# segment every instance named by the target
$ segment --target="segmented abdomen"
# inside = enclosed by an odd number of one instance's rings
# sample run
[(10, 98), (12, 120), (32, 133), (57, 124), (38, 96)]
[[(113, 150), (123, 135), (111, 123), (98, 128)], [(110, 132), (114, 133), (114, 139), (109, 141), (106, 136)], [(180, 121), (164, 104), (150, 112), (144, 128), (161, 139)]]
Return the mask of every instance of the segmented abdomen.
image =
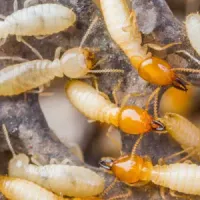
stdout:
[(131, 20), (131, 13), (125, 0), (101, 0), (101, 6), (107, 28), (110, 34), (113, 39), (120, 47), (126, 54), (128, 56), (131, 61), (133, 56), (138, 56), (146, 59), (146, 55), (147, 49), (141, 46), (141, 35), (137, 27), (136, 21), (134, 25), (132, 21)]
[(59, 63), (58, 59), (53, 62), (52, 62), (48, 60), (34, 60), (36, 61), (32, 61), (14, 65), (6, 67), (0, 71), (0, 96), (7, 96), (16, 95), (40, 86), (52, 80), (56, 76), (62, 76), (62, 72), (60, 72)]
[(163, 186), (169, 188), (173, 190), (187, 194), (200, 195), (200, 167), (194, 164), (182, 164), (178, 163), (180, 164), (174, 164), (161, 166), (157, 165), (153, 168), (151, 177), (151, 181), (157, 185)]
[(64, 200), (64, 198), (54, 195), (52, 192), (48, 191), (33, 183), (25, 180), (14, 178), (0, 176), (0, 191), (7, 199), (14, 200), (57, 200)]
[(94, 172), (88, 169), (83, 167), (73, 166), (61, 165), (57, 165), (37, 166), (29, 164), (24, 164), (21, 166), (9, 166), (9, 176), (21, 178), (31, 181), (59, 195), (62, 195), (78, 197), (85, 197), (94, 196), (99, 194), (103, 192), (104, 188), (104, 179)]
[(38, 5), (32, 6), (31, 7), (23, 9), (13, 13), (4, 20), (4, 26), (9, 30), (8, 33), (10, 34), (22, 36), (35, 36), (46, 35), (56, 33), (62, 31), (72, 25), (76, 20), (76, 16), (74, 12), (68, 8), (61, 5), (55, 4), (42, 4)]
[(90, 85), (80, 81), (72, 81), (68, 84), (67, 84), (65, 89), (68, 98), (74, 106), (75, 107), (83, 114), (87, 117), (92, 120), (103, 122), (117, 126), (118, 126), (118, 122), (119, 108), (114, 104), (107, 100), (102, 96), (91, 86)]
[(166, 129), (173, 138), (185, 149), (191, 147), (195, 147), (200, 149), (200, 130), (188, 120), (180, 115), (179, 115), (175, 113), (166, 113), (164, 117), (162, 118), (162, 122), (163, 122), (166, 128)]

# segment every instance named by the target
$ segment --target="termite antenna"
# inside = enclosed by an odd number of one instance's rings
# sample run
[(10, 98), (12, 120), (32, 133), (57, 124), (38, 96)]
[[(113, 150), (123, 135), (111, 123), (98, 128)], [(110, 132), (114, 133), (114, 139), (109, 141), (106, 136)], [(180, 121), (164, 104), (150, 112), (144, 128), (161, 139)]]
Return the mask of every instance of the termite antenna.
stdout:
[(185, 50), (179, 50), (175, 52), (178, 53), (182, 53), (189, 57), (189, 58), (195, 62), (200, 65), (200, 61), (188, 52)]
[(132, 194), (132, 192), (129, 188), (128, 191), (126, 193), (112, 197), (107, 199), (108, 200), (114, 200), (123, 199), (123, 200), (131, 196)]
[(108, 194), (109, 191), (112, 190), (112, 189), (116, 184), (118, 181), (116, 177), (113, 182), (104, 190), (100, 196), (101, 197), (102, 197)]
[(16, 155), (16, 154), (13, 147), (12, 148), (11, 142), (9, 136), (9, 134), (5, 125), (6, 124), (2, 124), (2, 129), (5, 136), (6, 141), (13, 156), (14, 158)]
[(131, 160), (134, 160), (136, 150), (143, 137), (144, 133), (143, 135), (142, 133), (136, 141), (132, 149), (131, 156)]
[[(153, 99), (156, 98), (156, 95), (157, 97), (161, 89), (161, 87), (159, 87), (155, 89), (150, 96), (147, 101), (146, 106), (146, 111), (148, 111), (149, 107), (150, 104)], [(154, 114), (156, 114), (157, 112), (157, 108), (155, 108), (154, 109)], [(155, 103), (154, 102), (154, 107), (155, 107)], [(156, 113), (155, 112), (156, 110)]]
[(86, 40), (92, 29), (98, 20), (98, 16), (96, 16), (93, 20), (88, 29), (83, 37), (79, 47), (80, 50), (82, 48)]
[(89, 73), (98, 73), (96, 74), (101, 73), (124, 73), (124, 70), (118, 69), (101, 69), (99, 70), (89, 70)]
[(184, 68), (175, 68), (171, 70), (176, 71), (191, 73), (200, 73), (200, 69)]
[(158, 118), (158, 114), (159, 104), (158, 99), (159, 95), (160, 87), (159, 90), (156, 92), (154, 102), (154, 118)]

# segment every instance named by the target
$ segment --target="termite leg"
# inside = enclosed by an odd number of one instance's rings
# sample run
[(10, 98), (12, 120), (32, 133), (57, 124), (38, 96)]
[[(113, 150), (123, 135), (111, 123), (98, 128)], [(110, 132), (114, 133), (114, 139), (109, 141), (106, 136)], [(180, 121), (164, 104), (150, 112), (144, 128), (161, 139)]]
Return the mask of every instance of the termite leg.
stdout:
[(166, 189), (164, 187), (160, 186), (160, 195), (163, 200), (166, 200), (165, 193)]
[(193, 164), (195, 164), (190, 160), (186, 160), (182, 163)]
[(73, 164), (73, 162), (67, 158), (65, 159), (61, 162), (60, 162), (55, 158), (51, 158), (49, 163), (52, 164), (60, 164), (64, 165)]
[(129, 185), (131, 187), (142, 187), (148, 184), (150, 181), (140, 181), (135, 183), (129, 184), (126, 183), (126, 185)]
[(120, 152), (121, 155), (121, 146), (120, 142), (115, 139), (110, 135), (112, 131), (115, 127), (114, 128), (111, 124), (111, 127), (110, 125), (106, 134), (107, 137), (111, 140), (114, 145), (116, 145)]
[(176, 162), (183, 162), (187, 160), (187, 159), (191, 157), (198, 152), (196, 149), (193, 149), (192, 151), (188, 153), (189, 154)]
[(105, 62), (108, 58), (108, 56), (105, 57), (99, 60), (92, 66), (91, 70), (91, 72), (93, 68), (94, 69), (99, 65)]
[(67, 158), (66, 158), (60, 163), (64, 165), (74, 164), (72, 161)]
[(0, 56), (0, 60), (9, 60), (21, 62), (26, 62), (30, 60), (27, 59), (15, 56)]
[(86, 79), (91, 78), (93, 84), (98, 93), (105, 98), (105, 99), (110, 100), (108, 96), (108, 95), (103, 92), (99, 91), (98, 80), (98, 79), (95, 75), (91, 74), (87, 74), (89, 75), (86, 75), (78, 79)]
[(48, 37), (49, 35), (45, 36), (33, 36), (37, 39), (40, 40), (42, 40)]
[(38, 156), (36, 155), (32, 155), (31, 158), (31, 162), (36, 165), (38, 166), (42, 166), (42, 165), (38, 160)]
[(175, 191), (170, 189), (169, 192), (171, 196), (177, 198), (181, 198), (188, 199), (188, 196), (186, 195), (181, 194), (183, 195), (177, 194), (177, 192)]
[(37, 50), (28, 43), (20, 36), (16, 36), (17, 41), (20, 42), (21, 42), (31, 49), (34, 54), (40, 59), (43, 60), (43, 58), (41, 54), (40, 54), (38, 50)]
[(18, 0), (14, 0), (13, 5), (13, 9), (15, 13), (18, 9)]
[(61, 53), (65, 51), (66, 50), (62, 47), (57, 47), (55, 51), (54, 58), (55, 59), (59, 59), (61, 57)]
[(186, 149), (173, 154), (164, 158), (160, 158), (158, 161), (159, 164), (161, 165), (165, 164), (167, 160), (171, 159), (178, 156), (179, 155), (183, 154), (184, 153), (188, 153), (188, 151), (189, 151), (193, 152), (194, 148), (192, 147), (190, 147)]
[[(84, 162), (84, 158), (83, 153), (79, 145), (75, 143), (69, 143), (68, 146), (71, 152), (76, 156), (82, 161)], [(65, 162), (65, 161), (66, 160), (67, 162), (67, 159), (66, 159), (64, 161), (63, 161), (62, 162), (63, 165), (63, 162)], [(72, 164), (72, 160), (70, 163)], [(69, 159), (68, 160), (69, 162)]]
[(151, 43), (145, 44), (146, 46), (150, 48), (158, 51), (162, 51), (167, 49), (173, 46), (182, 44), (182, 42), (172, 42), (174, 43), (170, 43), (164, 46), (159, 46), (161, 45)]
[(132, 195), (132, 191), (129, 189), (127, 190), (129, 191), (124, 194), (118, 195), (107, 199), (107, 200), (111, 200), (124, 199), (122, 200), (126, 199)]
[(109, 191), (112, 190), (112, 189), (118, 181), (116, 177), (111, 184), (101, 193), (102, 194), (98, 196), (102, 197), (108, 194)]
[(142, 93), (139, 93), (136, 92), (128, 94), (123, 97), (122, 102), (120, 106), (122, 108), (127, 104), (128, 100), (132, 97), (139, 97), (147, 95), (146, 94), (146, 92)]
[(27, 93), (38, 94), (43, 93), (44, 89), (44, 85), (38, 87), (39, 89), (40, 90), (35, 90), (27, 91)]
[(179, 50), (175, 52), (178, 53), (182, 53), (189, 57), (189, 58), (195, 62), (200, 65), (200, 61), (188, 52), (185, 50)]
[(120, 88), (122, 83), (122, 79), (121, 79), (117, 81), (119, 82), (114, 86), (112, 93), (112, 95), (114, 99), (115, 104), (118, 105), (119, 105), (119, 101), (117, 95), (117, 93)]
[(24, 4), (24, 8), (27, 8), (36, 4), (38, 4), (38, 0), (25, 0)]

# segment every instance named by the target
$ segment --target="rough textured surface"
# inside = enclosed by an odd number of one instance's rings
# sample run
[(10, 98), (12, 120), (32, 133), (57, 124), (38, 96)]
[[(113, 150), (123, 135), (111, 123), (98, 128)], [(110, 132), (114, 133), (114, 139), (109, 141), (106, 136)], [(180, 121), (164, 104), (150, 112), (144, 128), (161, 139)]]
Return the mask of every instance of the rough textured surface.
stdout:
[[(21, 95), (17, 97), (5, 98), (0, 98), (0, 123), (5, 123), (9, 131), (12, 142), (16, 152), (23, 152), (29, 155), (40, 154), (43, 158), (46, 164), (50, 158), (56, 158), (60, 160), (67, 157), (77, 165), (83, 164), (63, 145), (57, 140), (51, 136), (51, 131), (48, 126), (41, 111), (37, 95), (28, 95), (26, 102), (23, 97), (25, 96)], [(138, 16), (138, 23), (142, 32), (147, 34), (152, 33), (156, 42), (166, 43), (180, 40), (184, 42), (183, 49), (187, 46), (187, 50), (193, 51), (186, 41), (183, 25), (175, 19), (164, 0), (133, 0), (133, 6)], [(128, 60), (111, 39), (101, 18), (100, 17), (98, 24), (88, 38), (84, 46), (100, 48), (101, 51), (96, 54), (97, 58), (100, 59), (107, 56), (107, 60), (99, 68), (121, 68), (125, 70), (124, 80), (121, 91), (118, 92), (120, 97), (129, 92), (140, 92), (144, 90), (149, 94), (153, 90), (153, 86), (149, 86), (146, 82), (139, 78), (136, 71), (132, 70)], [(71, 7), (78, 16), (78, 21), (75, 26), (64, 32), (49, 37), (43, 40), (38, 40), (31, 37), (26, 39), (35, 47), (36, 47), (45, 58), (52, 59), (56, 46), (62, 46), (67, 49), (79, 45), (82, 37), (87, 29), (89, 24), (95, 15), (100, 15), (100, 12), (91, 0), (60, 0), (61, 4)], [(148, 133), (136, 151), (143, 155), (148, 154), (155, 164), (160, 157), (164, 157), (180, 150), (179, 145), (174, 142), (166, 135), (157, 135), (153, 133)], [(10, 37), (6, 44), (1, 47), (1, 55), (16, 55), (30, 59), (35, 59), (35, 57), (29, 49), (16, 41), (14, 37)], [(149, 183), (147, 186), (133, 189), (133, 196), (128, 199), (141, 200), (147, 199), (156, 200), (161, 199), (159, 192), (159, 188)], [(108, 94), (111, 94), (112, 89), (121, 75), (113, 74), (112, 76), (107, 74), (99, 76), (100, 89)], [(1, 168), (2, 173), (5, 173), (8, 157), (8, 149), (2, 134), (0, 134), (1, 142), (0, 152), (2, 152)], [(192, 66), (186, 60), (177, 55), (171, 54), (166, 59), (174, 66)], [(122, 133), (123, 141), (123, 151), (129, 153), (137, 137), (135, 136), (128, 136)], [(6, 15), (12, 13), (12, 0), (0, 1), (0, 13)], [(114, 196), (125, 190), (126, 186), (120, 182), (112, 191), (109, 196)], [(148, 95), (147, 96), (133, 99), (128, 103), (134, 103), (140, 106), (144, 107)], [(114, 178), (95, 167), (88, 166), (104, 176), (108, 185)], [(1, 62), (1, 69), (10, 63), (12, 62)], [(57, 1), (41, 0), (40, 3), (58, 2)], [(162, 53), (154, 52), (163, 57), (167, 56), (166, 52)], [(21, 8), (24, 0), (20, 0), (20, 6)], [(168, 200), (173, 198), (167, 194)], [(149, 37), (144, 37), (144, 41), (149, 39)], [(169, 49), (168, 53), (173, 50)]]

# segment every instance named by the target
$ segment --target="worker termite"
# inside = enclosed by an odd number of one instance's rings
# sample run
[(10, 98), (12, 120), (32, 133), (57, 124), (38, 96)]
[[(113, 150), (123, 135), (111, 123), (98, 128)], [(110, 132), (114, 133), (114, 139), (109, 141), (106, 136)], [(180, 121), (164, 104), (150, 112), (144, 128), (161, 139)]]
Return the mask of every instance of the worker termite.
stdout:
[(76, 14), (70, 9), (62, 5), (54, 4), (45, 4), (37, 5), (26, 8), (27, 4), (30, 3), (30, 0), (26, 0), (24, 4), (25, 8), (17, 11), (17, 0), (14, 0), (14, 13), (6, 17), (0, 17), (4, 19), (0, 23), (0, 31), (1, 29), (0, 38), (3, 39), (2, 45), (6, 40), (9, 35), (16, 35), (18, 41), (22, 42), (26, 45), (41, 59), (43, 59), (39, 52), (25, 41), (21, 36), (44, 36), (53, 34), (64, 30), (71, 26), (75, 23), (76, 19)]
[[(98, 197), (76, 198), (65, 198), (57, 195), (39, 186), (32, 182), (25, 180), (17, 178), (8, 177), (4, 176), (0, 176), (0, 192), (7, 198), (11, 200), (36, 200), (103, 200), (102, 198)], [(125, 199), (130, 196), (130, 192), (128, 193), (109, 198), (107, 199), (110, 200)]]
[(142, 134), (148, 132), (152, 130), (156, 131), (160, 131), (164, 129), (164, 126), (160, 122), (153, 119), (153, 117), (148, 114), (147, 111), (134, 105), (130, 106), (125, 106), (125, 100), (119, 108), (117, 104), (111, 103), (111, 101), (103, 96), (96, 90), (88, 84), (77, 80), (73, 80), (66, 84), (65, 88), (66, 94), (69, 100), (75, 108), (76, 108), (83, 114), (91, 120), (98, 121), (113, 125), (113, 126), (118, 127), (124, 132), (130, 134)]
[[(157, 57), (153, 57), (150, 52), (147, 54), (147, 46), (141, 46), (142, 41), (141, 34), (138, 29), (136, 22), (136, 17), (133, 11), (131, 13), (125, 0), (112, 0), (108, 1), (104, 0), (100, 0), (101, 8), (107, 28), (112, 38), (119, 46), (125, 53), (129, 59), (131, 63), (136, 69), (142, 78), (150, 83), (155, 84), (159, 86), (173, 85), (175, 87), (181, 90), (187, 91), (187, 81), (175, 72), (182, 72), (199, 73), (200, 70), (187, 69), (181, 68), (173, 68), (165, 61)], [(148, 44), (149, 47), (159, 50), (163, 50), (178, 43), (172, 43), (163, 47), (153, 44)], [(147, 103), (147, 107), (152, 98), (160, 92), (160, 87), (153, 94)]]
[[(135, 155), (136, 146), (138, 145), (138, 141), (143, 137), (140, 137), (136, 144), (133, 148), (131, 155), (126, 155), (121, 157), (117, 159), (111, 158), (102, 158), (100, 161), (100, 166), (110, 171), (121, 181), (131, 186), (141, 186), (151, 181), (155, 184), (158, 185), (169, 188), (169, 189), (187, 194), (200, 195), (200, 180), (199, 182), (200, 174), (200, 166), (194, 164), (180, 163), (165, 165), (155, 165), (154, 167), (150, 159), (146, 157), (142, 158), (141, 156)], [(163, 195), (163, 199), (165, 199)]]
[(200, 56), (200, 15), (197, 13), (193, 13), (189, 15), (186, 18), (186, 22), (185, 22), (187, 34), (188, 37), (192, 46)]
[(66, 160), (60, 164), (53, 164), (54, 160), (53, 160), (52, 164), (43, 166), (39, 165), (31, 164), (30, 163), (29, 157), (24, 154), (20, 154), (16, 155), (12, 146), (10, 142), (9, 136), (5, 125), (3, 125), (2, 128), (6, 138), (9, 147), (13, 155), (13, 157), (9, 162), (8, 168), (8, 172), (9, 176), (28, 180), (33, 182), (59, 195), (73, 196), (78, 197), (83, 197), (94, 196), (99, 194), (103, 192), (104, 188), (104, 179), (100, 176), (94, 172), (84, 167), (76, 166), (71, 166), (64, 164)]
[(94, 61), (94, 54), (86, 48), (82, 48), (83, 43), (86, 39), (86, 37), (91, 29), (99, 18), (96, 17), (91, 24), (81, 42), (80, 47), (70, 49), (64, 52), (64, 53), (60, 59), (60, 54), (62, 50), (61, 46), (57, 49), (55, 53), (55, 57), (53, 61), (47, 60), (35, 60), (13, 65), (9, 66), (5, 68), (0, 71), (0, 96), (7, 96), (16, 95), (38, 87), (43, 88), (42, 86), (48, 83), (56, 77), (62, 77), (65, 75), (70, 78), (83, 78), (90, 73), (99, 73), (118, 72), (123, 73), (123, 70), (111, 69), (93, 70), (94, 66), (93, 67)]
[(189, 154), (184, 158), (180, 160), (182, 160), (192, 156), (193, 157), (199, 160), (200, 160), (200, 153), (199, 155), (200, 147), (200, 130), (195, 125), (185, 118), (175, 113), (166, 113), (164, 116), (164, 117), (157, 119), (165, 125), (166, 129), (166, 130), (172, 137), (174, 139), (179, 143), (184, 150), (185, 151), (180, 152), (180, 154), (186, 152)]

